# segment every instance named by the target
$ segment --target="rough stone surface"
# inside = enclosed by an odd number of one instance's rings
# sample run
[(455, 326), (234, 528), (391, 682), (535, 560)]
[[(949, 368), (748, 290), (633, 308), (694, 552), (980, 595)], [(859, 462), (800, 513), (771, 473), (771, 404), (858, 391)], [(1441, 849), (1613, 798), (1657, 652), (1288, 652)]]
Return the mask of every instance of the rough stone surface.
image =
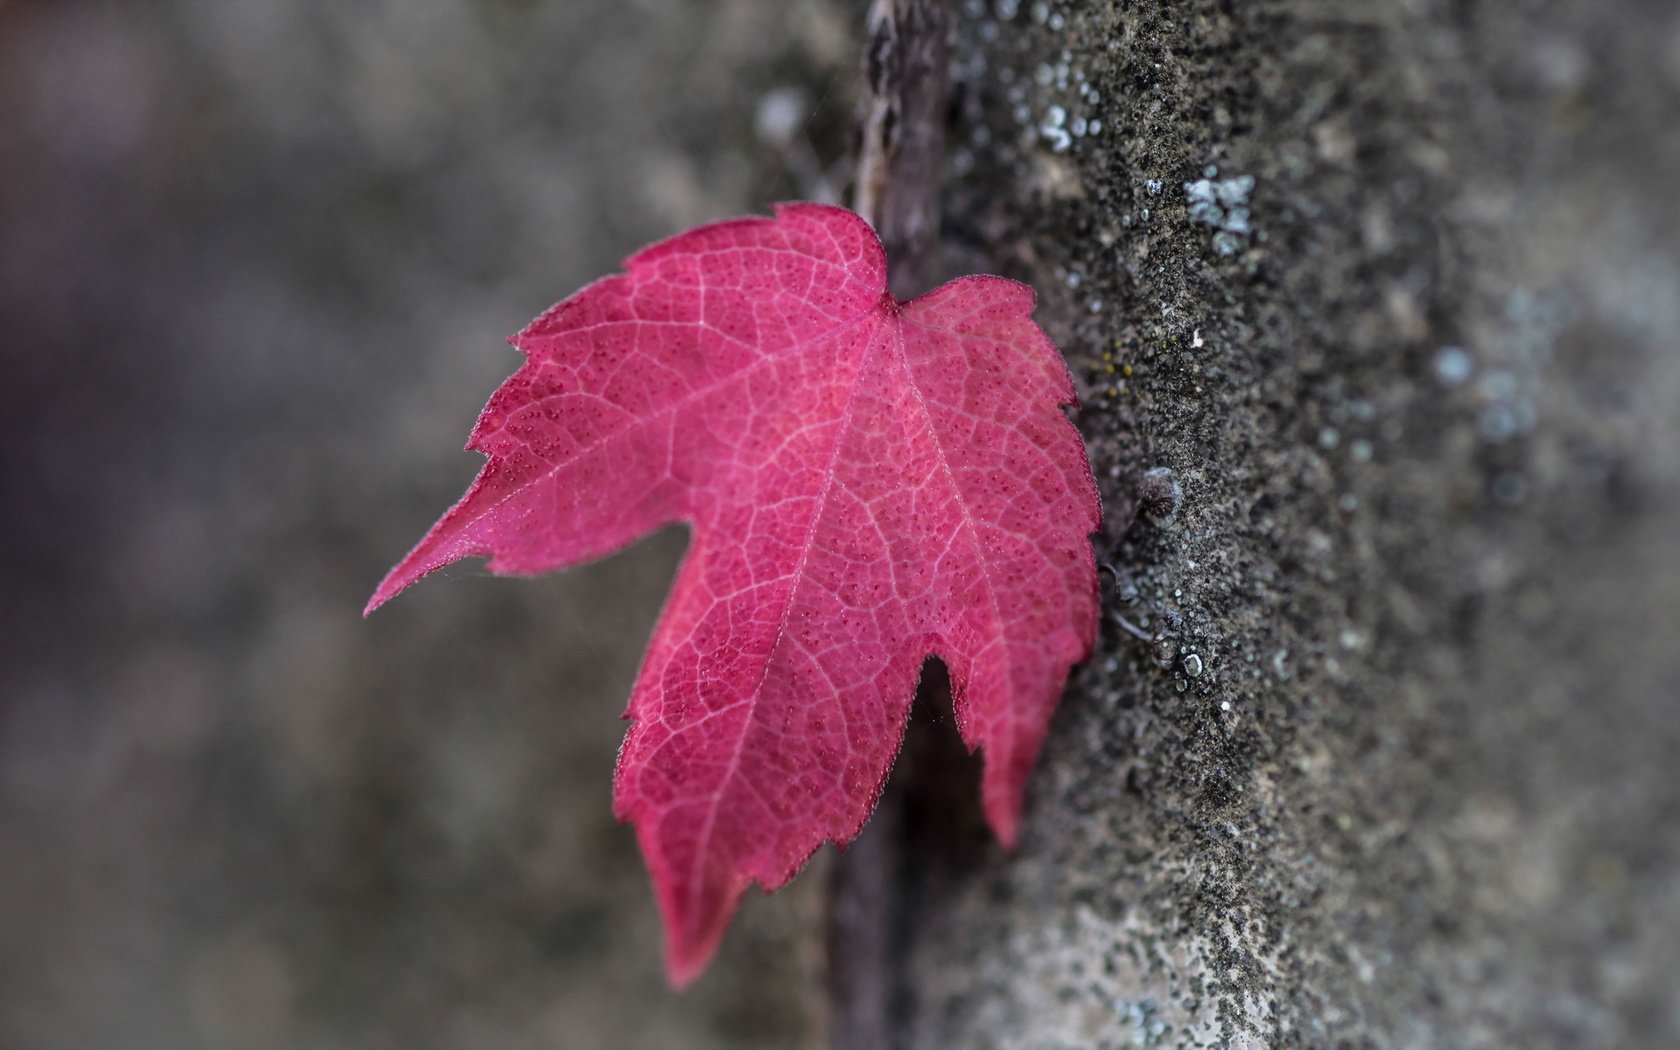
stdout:
[[(1680, 424), (1680, 221), (1680, 14), (1660, 3), (1314, 3), (971, 3), (958, 58), (969, 88), (955, 150), (953, 243), (989, 253), (1044, 292), (1043, 316), (1087, 385), (1083, 421), (1110, 513), (1117, 613), (1173, 631), (1167, 669), (1146, 645), (1116, 629), (1066, 700), (1034, 789), (1020, 853), (922, 853), (906, 870), (904, 1045), (917, 1047), (1338, 1046), (1668, 1046), (1680, 1041), (1680, 790), (1669, 767), (1680, 743)], [(1145, 468), (1171, 467), (1183, 490), (1175, 518), (1129, 515)]]

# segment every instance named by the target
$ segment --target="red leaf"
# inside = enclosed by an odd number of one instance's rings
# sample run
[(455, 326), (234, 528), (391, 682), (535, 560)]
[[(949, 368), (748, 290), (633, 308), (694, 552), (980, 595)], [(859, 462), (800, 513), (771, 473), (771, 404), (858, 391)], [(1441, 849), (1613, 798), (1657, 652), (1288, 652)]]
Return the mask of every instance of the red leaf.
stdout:
[(781, 205), (775, 218), (726, 221), (684, 233), (630, 257), (626, 274), (598, 281), (548, 311), (512, 340), (528, 360), (491, 398), (467, 445), (490, 458), (465, 496), (380, 584), (368, 612), (419, 578), (464, 556), (488, 556), (494, 573), (536, 574), (604, 555), (669, 522), (690, 523), (694, 538), (633, 690), (615, 787), (615, 813), (635, 824), (666, 924), (668, 974), (680, 986), (704, 968), (747, 884), (781, 887), (825, 840), (848, 843), (871, 811), (896, 753), (924, 657), (934, 653), (947, 665), (963, 740), (984, 750), (983, 809), (1001, 841), (1014, 843), (1025, 782), (1070, 666), (1090, 652), (1097, 617), (1091, 534), (1100, 508), (1080, 436), (1060, 410), (1075, 394), (1060, 354), (1030, 318), (1035, 297), (1027, 286), (995, 277), (964, 277), (904, 305), (889, 296), (881, 244), (865, 221), (840, 207)]

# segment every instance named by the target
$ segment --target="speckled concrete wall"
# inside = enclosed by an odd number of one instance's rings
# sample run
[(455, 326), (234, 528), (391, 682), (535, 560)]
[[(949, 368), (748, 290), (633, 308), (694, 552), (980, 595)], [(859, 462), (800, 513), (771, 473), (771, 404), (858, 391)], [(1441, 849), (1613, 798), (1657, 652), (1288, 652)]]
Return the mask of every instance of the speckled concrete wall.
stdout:
[[(959, 61), (967, 84), (949, 243), (990, 253), (1043, 290), (1042, 313), (1084, 384), (1084, 426), (1111, 514), (1110, 554), (1122, 577), (1111, 609), (1170, 629), (1177, 644), (1158, 654), (1114, 629), (1059, 712), (1017, 855), (920, 853), (907, 870), (900, 1011), (907, 1047), (1333, 1046), (1480, 1047), (1670, 1046), (1680, 1041), (1680, 790), (1671, 771), (1680, 736), (1680, 209), (1680, 14), (1670, 5), (1626, 3), (1140, 3), (969, 3)], [(1140, 470), (1170, 467), (1183, 495), (1175, 511), (1168, 486), (1129, 528)]]

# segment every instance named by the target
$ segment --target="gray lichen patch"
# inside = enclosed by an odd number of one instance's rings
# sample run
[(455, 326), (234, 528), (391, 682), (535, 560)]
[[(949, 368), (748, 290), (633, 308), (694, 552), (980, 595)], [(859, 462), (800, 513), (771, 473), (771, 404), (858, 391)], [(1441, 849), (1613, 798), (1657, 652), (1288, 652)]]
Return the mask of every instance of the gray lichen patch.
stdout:
[(1253, 232), (1249, 202), (1256, 181), (1251, 174), (1215, 180), (1218, 169), (1210, 165), (1202, 178), (1183, 184), (1191, 221), (1214, 229), (1212, 244), (1219, 255), (1233, 255)]

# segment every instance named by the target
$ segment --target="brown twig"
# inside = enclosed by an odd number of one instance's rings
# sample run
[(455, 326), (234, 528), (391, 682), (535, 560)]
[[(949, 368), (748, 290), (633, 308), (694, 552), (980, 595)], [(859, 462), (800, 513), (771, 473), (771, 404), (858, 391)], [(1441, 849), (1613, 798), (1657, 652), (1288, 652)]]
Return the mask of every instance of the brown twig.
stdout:
[[(868, 16), (868, 43), (865, 58), (867, 95), (860, 121), (861, 132), (854, 209), (875, 227), (885, 246), (893, 294), (902, 300), (926, 290), (936, 273), (948, 82), (948, 38), (953, 22), (952, 0), (873, 0)], [(889, 788), (864, 832), (836, 861), (829, 889), (828, 943), (829, 1043), (831, 1050), (885, 1050), (893, 1045), (893, 1000), (898, 984), (894, 932), (899, 905), (895, 884), (905, 826), (905, 797)]]
[(885, 1050), (893, 1045), (891, 1018), (896, 985), (894, 959), (894, 882), (902, 822), (899, 801), (890, 794), (880, 800), (863, 832), (834, 862), (827, 888), (826, 952), (829, 1050)]
[(865, 62), (867, 96), (862, 121), (854, 209), (876, 227), (886, 247), (894, 294), (902, 299), (925, 289), (934, 268), (940, 216), (940, 188), (943, 174), (945, 117), (948, 95), (948, 39), (953, 20), (950, 0), (873, 0), (868, 16), (868, 41)]

